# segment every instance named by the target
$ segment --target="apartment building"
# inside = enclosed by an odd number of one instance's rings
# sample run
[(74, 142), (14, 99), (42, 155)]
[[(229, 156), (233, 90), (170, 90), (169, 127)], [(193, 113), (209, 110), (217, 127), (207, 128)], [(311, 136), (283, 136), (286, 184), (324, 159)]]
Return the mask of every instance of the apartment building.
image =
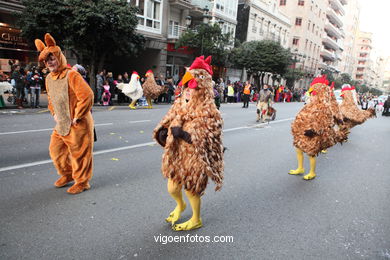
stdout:
[(325, 48), (323, 47), (323, 43), (325, 32), (325, 26), (328, 20), (327, 15), (327, 11), (329, 6), (329, 2), (324, 0), (279, 0), (279, 9), (291, 19), (292, 23), (289, 46), (294, 54), (295, 61), (294, 68), (302, 70), (305, 74), (305, 76), (295, 84), (301, 87), (307, 87), (314, 76), (320, 72), (320, 64), (322, 61), (322, 53)]
[(345, 4), (345, 9), (346, 13), (344, 21), (344, 28), (345, 37), (343, 47), (343, 51), (341, 56), (341, 60), (339, 68), (342, 73), (347, 73), (352, 77), (356, 68), (357, 62), (356, 48), (357, 38), (359, 30), (360, 18), (360, 8), (358, 0), (348, 0), (347, 6)]
[(196, 29), (196, 26), (202, 23), (217, 23), (221, 26), (223, 33), (235, 34), (237, 19), (237, 0), (151, 0), (147, 1), (141, 0), (129, 0), (130, 4), (140, 7), (140, 11), (138, 15), (139, 22), (137, 31), (145, 36), (146, 40), (146, 50), (141, 54), (142, 59), (131, 63), (141, 71), (151, 69), (157, 74), (161, 74), (172, 77), (176, 80), (185, 72), (185, 66), (189, 65), (193, 58), (192, 54), (184, 48), (174, 49), (175, 43), (186, 29)]
[(344, 5), (348, 4), (347, 0), (329, 0), (326, 11), (326, 18), (323, 37), (323, 45), (321, 51), (321, 59), (320, 68), (330, 70), (333, 72), (340, 73), (341, 71), (340, 62), (342, 59), (342, 53), (344, 50), (344, 46), (343, 41), (345, 37), (343, 17), (345, 13)]
[(252, 0), (248, 1), (240, 0), (238, 4), (238, 29), (236, 35), (236, 37), (240, 42), (262, 40), (272, 40), (280, 43), (283, 47), (288, 48), (289, 46), (289, 42), (291, 23), (289, 18), (279, 10), (277, 0), (270, 1), (262, 0)]
[(356, 69), (355, 69), (353, 77), (356, 80), (361, 84), (366, 83), (372, 80), (371, 76), (372, 74), (373, 62), (371, 58), (371, 53), (373, 48), (372, 43), (372, 33), (359, 31), (357, 35), (356, 52), (355, 51), (357, 62)]

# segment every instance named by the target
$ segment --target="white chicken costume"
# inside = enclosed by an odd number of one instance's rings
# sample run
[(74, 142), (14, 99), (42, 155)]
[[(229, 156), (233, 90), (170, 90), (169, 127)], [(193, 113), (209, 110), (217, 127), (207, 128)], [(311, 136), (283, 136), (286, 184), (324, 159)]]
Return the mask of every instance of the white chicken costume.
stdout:
[(140, 99), (143, 95), (143, 90), (139, 80), (140, 77), (136, 71), (134, 71), (131, 76), (130, 82), (127, 84), (123, 83), (119, 83), (117, 86), (122, 92), (132, 100), (131, 104), (128, 106), (132, 109), (136, 109), (135, 105), (138, 99)]

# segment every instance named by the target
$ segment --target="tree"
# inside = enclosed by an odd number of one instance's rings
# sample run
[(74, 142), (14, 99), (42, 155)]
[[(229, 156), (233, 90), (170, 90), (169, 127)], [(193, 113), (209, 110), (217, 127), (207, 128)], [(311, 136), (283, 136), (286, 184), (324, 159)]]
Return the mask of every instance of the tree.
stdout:
[(292, 55), (290, 51), (282, 47), (279, 43), (268, 40), (261, 41), (252, 41), (243, 43), (242, 45), (232, 50), (232, 62), (239, 68), (246, 68), (248, 75), (253, 75), (259, 86), (263, 85), (265, 73), (270, 73), (277, 75), (284, 76), (288, 71), (288, 67), (292, 62)]
[(297, 80), (302, 78), (305, 74), (302, 70), (293, 68), (288, 68), (287, 72), (284, 75), (285, 80), (286, 78), (286, 85), (289, 89), (293, 90), (294, 88), (294, 84)]
[(137, 19), (136, 13), (138, 9), (129, 5), (126, 0), (119, 0), (115, 1), (109, 0), (22, 0), (25, 7), (24, 11), (18, 16), (18, 23), (22, 31), (22, 36), (32, 43), (36, 37), (42, 39), (46, 32), (51, 33), (61, 47), (71, 50), (76, 55), (78, 62), (87, 66), (91, 76), (91, 86), (94, 86), (96, 71), (102, 69), (109, 55), (116, 55), (131, 56), (136, 55), (143, 45), (144, 40), (143, 36), (136, 33)]
[(196, 56), (202, 55), (207, 56), (212, 55), (212, 61), (214, 65), (221, 66), (226, 66), (227, 64), (229, 52), (228, 47), (233, 44), (230, 34), (223, 34), (221, 29), (218, 24), (208, 25), (210, 24), (201, 24), (196, 27), (196, 30), (189, 29), (184, 32), (174, 46), (177, 48), (182, 47), (187, 47), (191, 48)]

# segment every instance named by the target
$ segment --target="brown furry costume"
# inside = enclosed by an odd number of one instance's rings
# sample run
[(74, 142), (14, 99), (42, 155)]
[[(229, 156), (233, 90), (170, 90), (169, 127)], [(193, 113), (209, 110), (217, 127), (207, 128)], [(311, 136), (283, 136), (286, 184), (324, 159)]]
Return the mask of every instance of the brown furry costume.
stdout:
[(75, 183), (67, 192), (74, 194), (79, 193), (89, 188), (89, 181), (92, 177), (93, 157), (93, 128), (94, 122), (90, 111), (93, 104), (93, 92), (79, 73), (67, 67), (66, 59), (57, 45), (54, 39), (50, 34), (46, 34), (45, 39), (46, 45), (40, 40), (35, 40), (36, 47), (41, 52), (39, 56), (39, 61), (45, 61), (51, 54), (56, 58), (59, 65), (57, 70), (50, 73), (46, 79), (46, 83), (49, 103), (48, 107), (52, 115), (55, 116), (57, 123), (51, 137), (49, 149), (51, 157), (58, 173), (61, 177), (54, 185), (58, 187), (63, 187), (69, 182), (74, 181)]
[(348, 134), (350, 129), (355, 126), (364, 123), (368, 119), (376, 116), (375, 109), (361, 110), (359, 109), (354, 100), (353, 95), (354, 87), (347, 86), (343, 87), (342, 92), (343, 101), (340, 106), (340, 110), (343, 116), (344, 123), (346, 127), (343, 129), (343, 133), (346, 137)]
[(152, 69), (146, 72), (146, 79), (142, 86), (144, 96), (148, 99), (155, 99), (159, 97), (159, 95), (160, 95), (165, 92), (165, 90), (164, 86), (161, 86), (156, 83)]
[[(162, 173), (164, 177), (169, 178), (178, 184), (182, 184), (185, 189), (199, 195), (203, 195), (210, 177), (216, 184), (215, 190), (219, 190), (222, 186), (223, 176), (223, 158), (222, 129), (223, 121), (219, 112), (215, 105), (212, 84), (212, 79), (210, 73), (203, 69), (190, 69), (190, 73), (194, 76), (197, 86), (189, 101), (187, 103), (185, 95), (181, 95), (175, 102), (167, 114), (157, 126), (154, 131), (154, 137), (164, 148), (164, 152), (162, 162)], [(180, 127), (189, 134), (191, 140), (176, 139), (171, 131), (176, 127)], [(209, 57), (205, 62), (211, 62)]]
[(306, 104), (297, 115), (291, 126), (293, 137), (293, 142), (294, 146), (310, 156), (316, 156), (323, 150), (332, 146), (337, 143), (336, 133), (334, 126), (335, 123), (330, 104), (330, 91), (324, 78), (317, 82), (313, 81), (312, 90), (313, 88), (312, 95), (310, 99), (310, 103)]

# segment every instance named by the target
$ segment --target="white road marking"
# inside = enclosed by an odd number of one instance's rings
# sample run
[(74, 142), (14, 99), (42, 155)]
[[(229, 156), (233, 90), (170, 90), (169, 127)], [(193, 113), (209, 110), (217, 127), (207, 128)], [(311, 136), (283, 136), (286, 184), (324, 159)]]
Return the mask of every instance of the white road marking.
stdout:
[(129, 121), (129, 123), (138, 123), (147, 122), (151, 122), (151, 120), (140, 120), (138, 121)]
[[(54, 129), (52, 128), (48, 128), (46, 129), (42, 129), (30, 130), (18, 131), (12, 132), (8, 132), (0, 133), (0, 135), (7, 135), (14, 134), (27, 133), (36, 132), (51, 131)], [(95, 124), (95, 126), (102, 126), (113, 125), (113, 123), (104, 123), (100, 124)]]
[[(134, 145), (121, 147), (117, 148), (103, 150), (94, 152), (94, 155), (99, 155), (114, 152), (133, 149), (142, 147), (153, 146), (157, 143), (153, 142), (146, 142), (148, 143), (143, 143)], [(11, 166), (0, 168), (0, 172), (1, 172), (25, 168), (52, 163), (52, 160), (42, 160), (44, 161), (39, 161), (30, 163), (20, 164), (15, 166)], [(256, 126), (263, 125), (267, 125), (267, 123), (263, 123), (261, 124), (257, 124), (253, 126), (248, 126), (232, 128), (223, 130), (223, 132), (228, 132), (235, 131), (243, 129), (255, 128)], [(270, 122), (270, 124), (273, 124), (288, 121), (293, 119), (295, 118), (286, 118), (288, 119), (283, 119), (275, 121)], [(114, 123), (108, 123), (106, 124), (96, 124), (99, 125), (110, 125)], [(47, 131), (43, 129), (39, 130), (29, 130), (32, 131)], [(20, 133), (18, 132), (13, 132), (16, 133)], [(53, 129), (48, 129), (51, 130)], [(4, 134), (6, 133), (1, 133)]]

